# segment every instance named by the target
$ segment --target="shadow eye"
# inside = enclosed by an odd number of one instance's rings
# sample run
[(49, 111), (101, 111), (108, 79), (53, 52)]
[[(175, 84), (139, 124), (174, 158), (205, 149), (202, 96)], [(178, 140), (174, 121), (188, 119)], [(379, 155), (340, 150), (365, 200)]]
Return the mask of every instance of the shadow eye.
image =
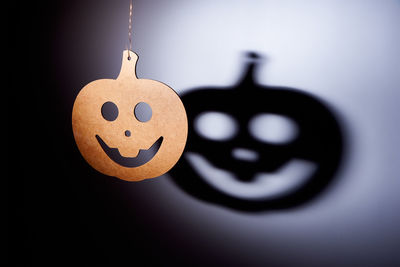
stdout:
[(140, 102), (135, 106), (134, 110), (134, 114), (137, 120), (141, 122), (146, 122), (150, 120), (152, 116), (152, 110), (149, 104), (148, 104), (144, 102)]
[(119, 113), (118, 108), (113, 102), (108, 101), (103, 104), (101, 109), (101, 113), (104, 119), (108, 121), (113, 121), (117, 118)]
[(227, 140), (233, 138), (236, 134), (238, 130), (238, 125), (235, 119), (231, 116), (225, 113), (219, 112), (206, 112), (201, 114), (195, 119), (194, 124), (195, 129), (199, 134), (205, 138), (217, 141), (222, 141)]
[(266, 113), (264, 114), (259, 114), (254, 117), (250, 120), (249, 127), (250, 134), (256, 139), (263, 142), (277, 144), (283, 144), (288, 143), (292, 141), (298, 136), (299, 132), (298, 126), (296, 122), (289, 118), (285, 116), (274, 114)]

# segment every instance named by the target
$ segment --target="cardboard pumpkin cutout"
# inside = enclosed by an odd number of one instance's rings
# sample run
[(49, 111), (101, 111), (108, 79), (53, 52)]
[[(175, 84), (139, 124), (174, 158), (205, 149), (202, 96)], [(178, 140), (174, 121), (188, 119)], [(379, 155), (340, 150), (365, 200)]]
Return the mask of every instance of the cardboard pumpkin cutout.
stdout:
[(133, 52), (126, 50), (123, 53), (121, 70), (117, 79), (103, 79), (94, 81), (85, 86), (79, 93), (74, 103), (72, 115), (72, 124), (75, 141), (82, 155), (89, 164), (101, 173), (130, 181), (138, 181), (159, 176), (165, 173), (173, 167), (180, 157), (184, 149), (187, 137), (187, 119), (185, 109), (179, 97), (173, 89), (158, 81), (137, 78), (135, 69), (138, 56)]
[(315, 196), (327, 186), (332, 179), (341, 161), (343, 145), (342, 132), (337, 120), (328, 106), (314, 96), (296, 89), (277, 86), (262, 86), (255, 82), (255, 71), (261, 60), (256, 53), (248, 53), (243, 75), (236, 85), (224, 88), (212, 87), (191, 90), (182, 96), (182, 101), (188, 108), (187, 112), (189, 121), (189, 139), (184, 155), (175, 168), (170, 172), (172, 179), (180, 188), (199, 199), (240, 210), (253, 211), (293, 207), (301, 204)]

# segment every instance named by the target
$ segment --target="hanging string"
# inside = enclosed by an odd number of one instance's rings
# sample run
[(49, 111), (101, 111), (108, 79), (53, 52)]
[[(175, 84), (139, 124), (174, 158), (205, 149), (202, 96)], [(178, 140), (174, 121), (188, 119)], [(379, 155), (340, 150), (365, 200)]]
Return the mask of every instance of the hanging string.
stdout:
[(131, 58), (130, 56), (130, 52), (132, 49), (132, 0), (130, 1), (129, 14), (129, 18), (128, 35), (129, 44), (128, 53), (128, 60), (132, 59)]

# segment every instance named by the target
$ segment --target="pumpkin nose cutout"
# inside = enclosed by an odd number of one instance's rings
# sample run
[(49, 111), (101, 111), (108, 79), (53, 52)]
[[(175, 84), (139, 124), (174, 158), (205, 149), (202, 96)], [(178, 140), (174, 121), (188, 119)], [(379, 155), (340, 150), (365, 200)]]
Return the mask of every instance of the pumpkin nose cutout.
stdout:
[(258, 152), (244, 148), (234, 148), (232, 151), (232, 155), (234, 158), (239, 160), (253, 162), (258, 160), (259, 159), (259, 155)]
[(126, 130), (125, 133), (124, 133), (126, 137), (130, 137), (131, 136), (131, 132), (128, 130)]

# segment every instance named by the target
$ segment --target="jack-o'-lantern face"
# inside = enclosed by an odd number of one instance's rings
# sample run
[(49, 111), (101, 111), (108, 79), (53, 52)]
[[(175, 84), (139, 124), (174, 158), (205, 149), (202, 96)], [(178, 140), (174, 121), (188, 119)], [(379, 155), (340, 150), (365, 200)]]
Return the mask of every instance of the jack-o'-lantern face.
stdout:
[(243, 79), (234, 88), (201, 88), (183, 95), (182, 100), (188, 108), (189, 128), (189, 138), (185, 153), (181, 160), (171, 173), (176, 184), (189, 193), (204, 200), (243, 210), (258, 210), (289, 207), (299, 204), (314, 196), (326, 186), (331, 179), (339, 164), (342, 152), (342, 135), (338, 124), (332, 113), (321, 101), (310, 95), (295, 89), (281, 87), (261, 86), (255, 83), (253, 75), (259, 59), (257, 55), (251, 54)]
[(123, 63), (120, 74), (116, 80), (106, 79), (94, 81), (84, 87), (78, 95), (74, 104), (72, 120), (74, 135), (76, 142), (81, 153), (91, 166), (105, 174), (126, 180), (137, 181), (158, 176), (168, 171), (178, 160), (183, 151), (187, 136), (187, 121), (185, 109), (177, 94), (169, 87), (159, 82), (145, 79), (137, 79), (135, 74), (136, 54), (130, 52), (130, 60), (126, 50), (123, 56)]

